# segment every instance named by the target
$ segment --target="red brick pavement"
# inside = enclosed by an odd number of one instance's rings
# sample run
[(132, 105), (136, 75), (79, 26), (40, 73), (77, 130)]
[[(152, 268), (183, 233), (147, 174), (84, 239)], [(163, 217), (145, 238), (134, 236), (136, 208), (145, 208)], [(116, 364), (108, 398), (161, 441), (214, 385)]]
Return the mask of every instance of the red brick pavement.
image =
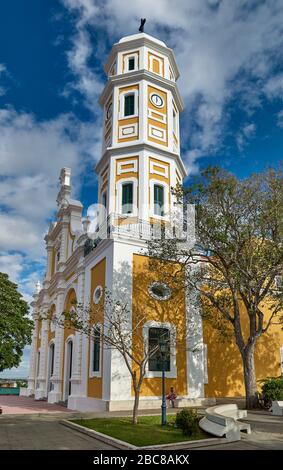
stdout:
[(3, 415), (12, 414), (22, 414), (55, 413), (62, 413), (72, 411), (65, 407), (57, 404), (50, 404), (45, 401), (41, 401), (35, 400), (30, 397), (18, 396), (0, 395), (0, 406), (2, 410)]

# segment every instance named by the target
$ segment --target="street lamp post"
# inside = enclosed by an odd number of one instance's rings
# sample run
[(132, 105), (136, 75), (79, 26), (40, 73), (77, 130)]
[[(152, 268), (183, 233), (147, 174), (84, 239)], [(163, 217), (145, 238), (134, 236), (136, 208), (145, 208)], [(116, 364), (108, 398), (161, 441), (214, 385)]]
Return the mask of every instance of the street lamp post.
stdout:
[(167, 346), (166, 342), (162, 341), (161, 343), (160, 341), (160, 350), (162, 358), (162, 403), (161, 407), (162, 411), (162, 423), (161, 421), (162, 426), (165, 426), (166, 424), (166, 404), (165, 385), (165, 355), (167, 351)]

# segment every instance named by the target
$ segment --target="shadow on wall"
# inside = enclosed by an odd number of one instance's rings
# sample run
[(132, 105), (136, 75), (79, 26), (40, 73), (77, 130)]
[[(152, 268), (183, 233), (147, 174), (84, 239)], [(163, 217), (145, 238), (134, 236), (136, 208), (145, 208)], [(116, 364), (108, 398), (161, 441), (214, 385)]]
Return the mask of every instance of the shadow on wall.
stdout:
[[(243, 374), (242, 359), (234, 339), (224, 340), (220, 333), (205, 321), (204, 324), (204, 341), (206, 342), (208, 350), (208, 383), (205, 387), (205, 395), (208, 397), (236, 397), (245, 396), (245, 392)], [(266, 333), (257, 341), (255, 353), (255, 364), (257, 380), (270, 376), (276, 376), (280, 374), (279, 361), (279, 354), (281, 332), (274, 326), (270, 331)], [(260, 391), (260, 383), (258, 383), (258, 388)]]

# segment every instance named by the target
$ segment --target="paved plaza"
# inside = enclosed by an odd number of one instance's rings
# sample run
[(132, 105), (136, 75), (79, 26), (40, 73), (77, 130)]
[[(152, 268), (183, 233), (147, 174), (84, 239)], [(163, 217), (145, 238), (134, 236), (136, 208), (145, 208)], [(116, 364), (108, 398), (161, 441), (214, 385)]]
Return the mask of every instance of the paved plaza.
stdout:
[[(81, 413), (73, 412), (62, 406), (49, 404), (43, 401), (36, 401), (31, 398), (10, 396), (0, 396), (0, 405), (4, 413), (0, 416), (0, 450), (73, 450), (112, 450), (111, 446), (60, 424), (60, 420), (79, 416), (92, 417), (126, 416), (131, 414), (126, 412), (100, 413)], [(248, 413), (246, 421), (251, 424), (252, 431), (251, 435), (243, 435), (241, 441), (221, 445), (209, 446), (208, 450), (269, 450), (274, 449), (283, 451), (283, 417), (274, 417), (267, 411), (253, 411)], [(158, 414), (160, 410), (148, 410), (140, 414)], [(207, 449), (203, 446), (202, 450)]]

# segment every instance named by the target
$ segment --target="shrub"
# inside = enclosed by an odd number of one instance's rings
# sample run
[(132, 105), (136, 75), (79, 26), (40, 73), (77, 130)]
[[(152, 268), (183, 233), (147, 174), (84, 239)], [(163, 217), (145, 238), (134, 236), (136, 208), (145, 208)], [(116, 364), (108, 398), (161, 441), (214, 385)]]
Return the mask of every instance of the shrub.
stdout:
[(262, 394), (265, 406), (271, 406), (271, 402), (275, 400), (283, 400), (283, 378), (282, 376), (280, 377), (273, 377), (262, 380), (263, 385), (262, 386)]
[(176, 426), (182, 430), (184, 435), (191, 435), (197, 431), (198, 429), (198, 423), (199, 419), (197, 413), (198, 412), (194, 409), (189, 408), (185, 408), (176, 414), (176, 420), (175, 422)]

